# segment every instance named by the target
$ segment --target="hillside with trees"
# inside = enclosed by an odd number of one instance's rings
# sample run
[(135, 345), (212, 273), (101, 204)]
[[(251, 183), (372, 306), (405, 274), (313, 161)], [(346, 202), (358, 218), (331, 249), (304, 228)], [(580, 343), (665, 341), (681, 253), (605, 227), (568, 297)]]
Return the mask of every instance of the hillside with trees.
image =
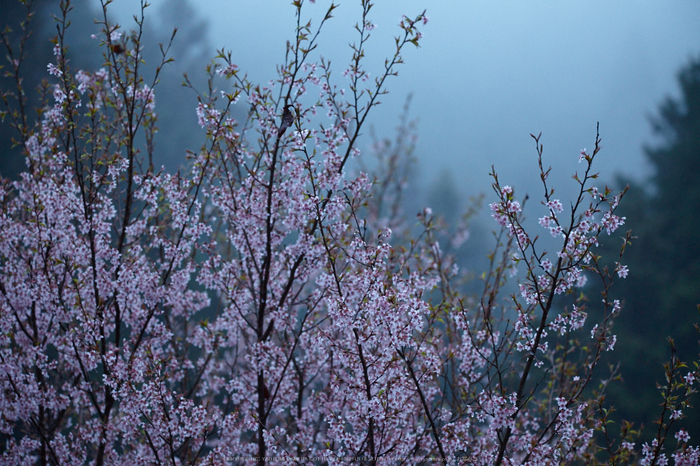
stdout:
[[(620, 212), (632, 229), (633, 239), (624, 256), (631, 272), (621, 288), (625, 297), (624, 310), (615, 326), (620, 336), (618, 357), (622, 367), (620, 371), (625, 383), (612, 385), (610, 401), (621, 410), (621, 415), (639, 425), (644, 423), (647, 435), (656, 435), (658, 426), (654, 424), (662, 398), (650, 384), (650, 379), (663, 384), (663, 373), (654, 370), (672, 355), (672, 346), (666, 338), (671, 338), (676, 356), (691, 365), (699, 354), (698, 333), (694, 326), (699, 321), (700, 287), (700, 225), (697, 218), (700, 211), (700, 58), (695, 58), (678, 73), (680, 95), (676, 98), (668, 98), (649, 121), (659, 142), (646, 148), (645, 152), (654, 174), (644, 182), (625, 179), (617, 181), (621, 185), (629, 184), (630, 188)], [(688, 411), (693, 438), (700, 437), (700, 413), (696, 410)], [(613, 249), (607, 255), (613, 259), (616, 253)]]

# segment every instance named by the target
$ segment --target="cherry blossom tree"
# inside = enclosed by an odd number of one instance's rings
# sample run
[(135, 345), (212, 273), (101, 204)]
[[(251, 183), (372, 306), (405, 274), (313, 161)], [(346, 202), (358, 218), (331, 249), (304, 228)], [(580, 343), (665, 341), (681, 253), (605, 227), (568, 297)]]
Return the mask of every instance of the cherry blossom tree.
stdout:
[[(28, 118), (21, 86), (3, 93), (5, 113), (26, 155), (27, 170), (17, 182), (4, 181), (0, 188), (0, 425), (3, 464), (161, 464), (418, 463), (434, 459), (457, 464), (565, 464), (636, 460), (633, 431), (614, 441), (608, 431), (602, 391), (589, 391), (601, 353), (614, 349), (613, 322), (622, 305), (610, 287), (628, 274), (621, 252), (613, 270), (605, 267), (594, 251), (625, 222), (614, 213), (623, 194), (596, 187), (593, 165), (602, 147), (597, 134), (593, 152), (581, 151), (576, 198), (566, 205), (548, 184), (540, 136), (534, 137), (544, 191), (539, 224), (558, 246), (549, 254), (525, 226), (522, 201), (492, 173), (497, 200), (490, 207), (500, 227), (481, 296), (469, 296), (461, 290), (459, 266), (440, 247), (447, 239), (427, 207), (418, 215), (415, 229), (385, 193), (400, 193), (404, 180), (392, 175), (380, 178), (350, 169), (369, 117), (412, 45), (419, 46), (426, 13), (400, 19), (394, 52), (377, 72), (366, 69), (364, 59), (373, 28), (370, 0), (363, 0), (350, 60), (341, 76), (332, 75), (331, 63), (314, 52), (337, 5), (331, 3), (317, 26), (305, 19), (306, 1), (295, 0), (296, 28), (276, 77), (267, 84), (252, 83), (223, 49), (209, 69), (210, 83), (195, 112), (208, 142), (191, 155), (189, 170), (173, 174), (155, 168), (152, 161), (157, 121), (155, 92), (161, 68), (169, 63), (169, 44), (161, 45), (162, 60), (150, 78), (142, 73), (144, 2), (133, 31), (110, 21), (107, 0), (102, 3), (104, 67), (96, 71), (72, 70), (66, 58), (70, 3), (62, 2), (44, 106), (34, 127)], [(669, 384), (664, 406), (672, 421), (681, 419), (697, 373), (676, 360), (667, 368)], [(696, 464), (699, 454), (683, 430), (673, 430), (679, 445), (673, 454), (677, 464)], [(661, 464), (669, 421), (654, 445), (644, 445), (640, 457), (643, 464)], [(589, 323), (584, 289), (590, 296), (602, 291), (602, 315)], [(508, 279), (519, 273), (518, 291), (509, 295)], [(243, 119), (234, 118), (233, 108), (248, 108)], [(18, 76), (19, 59), (11, 58), (10, 72)]]

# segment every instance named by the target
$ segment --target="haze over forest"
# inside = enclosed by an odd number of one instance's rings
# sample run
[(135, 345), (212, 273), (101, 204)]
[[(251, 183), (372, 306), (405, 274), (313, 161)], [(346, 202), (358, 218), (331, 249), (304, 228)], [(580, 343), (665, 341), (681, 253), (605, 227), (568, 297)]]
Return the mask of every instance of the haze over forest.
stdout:
[[(411, 116), (419, 119), (417, 154), (420, 164), (416, 171), (420, 189), (429, 190), (429, 184), (443, 183), (449, 175), (461, 195), (490, 194), (489, 168), (494, 164), (502, 180), (525, 188), (522, 183), (537, 179), (534, 146), (529, 134), (542, 132), (546, 158), (554, 167), (554, 178), (564, 182), (575, 169), (579, 149), (593, 145), (596, 122), (600, 122), (604, 148), (602, 172), (610, 180), (614, 172), (640, 178), (650, 171), (643, 157), (643, 144), (655, 143), (648, 118), (667, 95), (677, 96), (676, 72), (700, 51), (700, 3), (688, 1), (627, 1), (554, 2), (540, 0), (506, 4), (489, 0), (427, 2), (416, 0), (398, 2), (379, 2), (371, 12), (376, 26), (368, 51), (378, 73), (385, 57), (392, 52), (393, 39), (401, 14), (414, 15), (427, 8), (428, 23), (420, 49), (407, 52), (398, 77), (389, 84), (390, 92), (372, 119), (379, 137), (391, 137), (406, 96), (413, 92)], [(276, 0), (213, 0), (205, 3), (191, 2), (200, 17), (207, 21), (206, 33), (211, 49), (225, 47), (252, 79), (265, 83), (275, 75), (275, 65), (284, 58), (284, 44), (294, 30), (293, 8), (287, 2)], [(350, 56), (348, 43), (356, 39), (352, 26), (359, 15), (359, 4), (343, 0), (324, 34), (319, 51), (338, 65), (337, 80)], [(137, 0), (118, 2), (124, 25), (139, 6)], [(325, 0), (308, 5), (307, 12), (322, 14), (329, 3)], [(158, 9), (163, 0), (153, 0), (153, 11)], [(528, 190), (540, 188), (529, 183)]]

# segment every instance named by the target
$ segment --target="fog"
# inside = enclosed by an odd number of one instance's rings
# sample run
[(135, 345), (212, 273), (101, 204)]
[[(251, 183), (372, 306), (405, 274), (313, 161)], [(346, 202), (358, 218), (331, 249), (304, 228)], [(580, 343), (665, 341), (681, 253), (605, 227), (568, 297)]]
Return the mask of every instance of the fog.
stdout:
[[(532, 0), (528, 2), (380, 0), (371, 13), (376, 26), (369, 45), (368, 66), (374, 77), (382, 71), (383, 59), (393, 53), (393, 41), (402, 13), (412, 17), (426, 9), (429, 22), (422, 30), (424, 35), (419, 49), (407, 49), (398, 76), (388, 83), (390, 92), (371, 119), (378, 135), (390, 136), (407, 95), (413, 93), (412, 117), (419, 119), (417, 182), (425, 187), (438, 181), (447, 170), (465, 195), (490, 191), (490, 165), (495, 165), (502, 182), (532, 190), (538, 177), (534, 144), (529, 134), (542, 132), (546, 162), (554, 166), (554, 180), (566, 180), (575, 169), (579, 150), (593, 146), (598, 121), (604, 148), (598, 168), (605, 179), (612, 180), (614, 173), (641, 178), (649, 173), (643, 157), (643, 144), (655, 143), (648, 120), (664, 97), (677, 94), (676, 71), (700, 51), (700, 2), (643, 0), (587, 1)], [(264, 83), (275, 77), (275, 65), (283, 60), (286, 40), (293, 37), (295, 22), (292, 2), (275, 0), (210, 0), (190, 2), (208, 22), (208, 38), (213, 47), (229, 49), (240, 68), (248, 72), (250, 79)], [(352, 54), (347, 44), (356, 38), (353, 27), (362, 12), (358, 1), (343, 1), (323, 33), (319, 53), (333, 60), (337, 85), (343, 86), (342, 73)], [(331, 2), (320, 0), (313, 4), (305, 2), (305, 14), (318, 19)], [(137, 11), (137, 1), (118, 1), (122, 19)], [(154, 0), (153, 14), (165, 0)]]

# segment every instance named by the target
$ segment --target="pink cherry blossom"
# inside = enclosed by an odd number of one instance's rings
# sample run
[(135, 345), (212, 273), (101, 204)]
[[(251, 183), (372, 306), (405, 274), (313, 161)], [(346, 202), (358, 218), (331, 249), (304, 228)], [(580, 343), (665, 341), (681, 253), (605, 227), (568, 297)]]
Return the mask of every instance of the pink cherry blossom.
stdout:
[[(613, 273), (599, 262), (599, 239), (616, 231), (626, 220), (615, 213), (622, 195), (596, 189), (588, 172), (579, 179), (568, 215), (548, 184), (540, 136), (534, 137), (545, 195), (536, 206), (547, 211), (538, 224), (553, 236), (546, 251), (525, 219), (526, 202), (492, 172), (495, 199), (489, 206), (499, 230), (477, 293), (463, 289), (464, 269), (452, 253), (469, 232), (466, 221), (455, 231), (441, 227), (442, 220), (427, 206), (418, 213), (401, 213), (401, 194), (409, 191), (400, 166), (416, 142), (409, 123), (402, 122), (397, 141), (364, 146), (360, 137), (410, 44), (418, 45), (427, 16), (402, 17), (394, 51), (377, 70), (365, 63), (372, 2), (363, 1), (360, 21), (341, 77), (314, 51), (336, 4), (325, 7), (320, 24), (308, 22), (304, 2), (293, 2), (298, 26), (276, 77), (262, 83), (251, 82), (223, 49), (210, 75), (226, 79), (226, 88), (201, 98), (193, 112), (207, 142), (191, 158), (189, 167), (175, 174), (150, 164), (157, 127), (156, 98), (160, 69), (152, 76), (141, 76), (138, 53), (129, 53), (95, 71), (72, 71), (62, 52), (66, 21), (60, 22), (54, 62), (48, 66), (49, 99), (35, 124), (19, 127), (28, 169), (17, 180), (0, 182), (0, 421), (4, 464), (236, 464), (345, 463), (365, 458), (370, 464), (468, 461), (475, 464), (583, 464), (602, 448), (595, 433), (606, 429), (602, 399), (590, 396), (587, 384), (600, 376), (595, 365), (618, 341), (611, 324), (622, 309), (611, 276), (626, 277), (629, 269), (616, 261)], [(698, 464), (699, 449), (687, 445), (690, 436), (680, 427), (674, 437), (683, 445), (666, 455), (664, 437), (642, 445), (639, 453), (628, 437), (620, 438), (613, 456), (639, 454), (640, 463)], [(685, 398), (671, 394), (673, 387), (689, 390), (697, 375), (675, 359), (664, 407), (668, 422), (682, 422)], [(141, 51), (140, 35), (124, 33), (110, 21), (104, 4), (103, 48), (116, 42)], [(379, 168), (367, 173), (352, 168), (350, 160), (374, 154)], [(601, 147), (598, 133), (593, 153), (580, 152), (589, 169)], [(584, 295), (603, 297), (591, 305)]]

